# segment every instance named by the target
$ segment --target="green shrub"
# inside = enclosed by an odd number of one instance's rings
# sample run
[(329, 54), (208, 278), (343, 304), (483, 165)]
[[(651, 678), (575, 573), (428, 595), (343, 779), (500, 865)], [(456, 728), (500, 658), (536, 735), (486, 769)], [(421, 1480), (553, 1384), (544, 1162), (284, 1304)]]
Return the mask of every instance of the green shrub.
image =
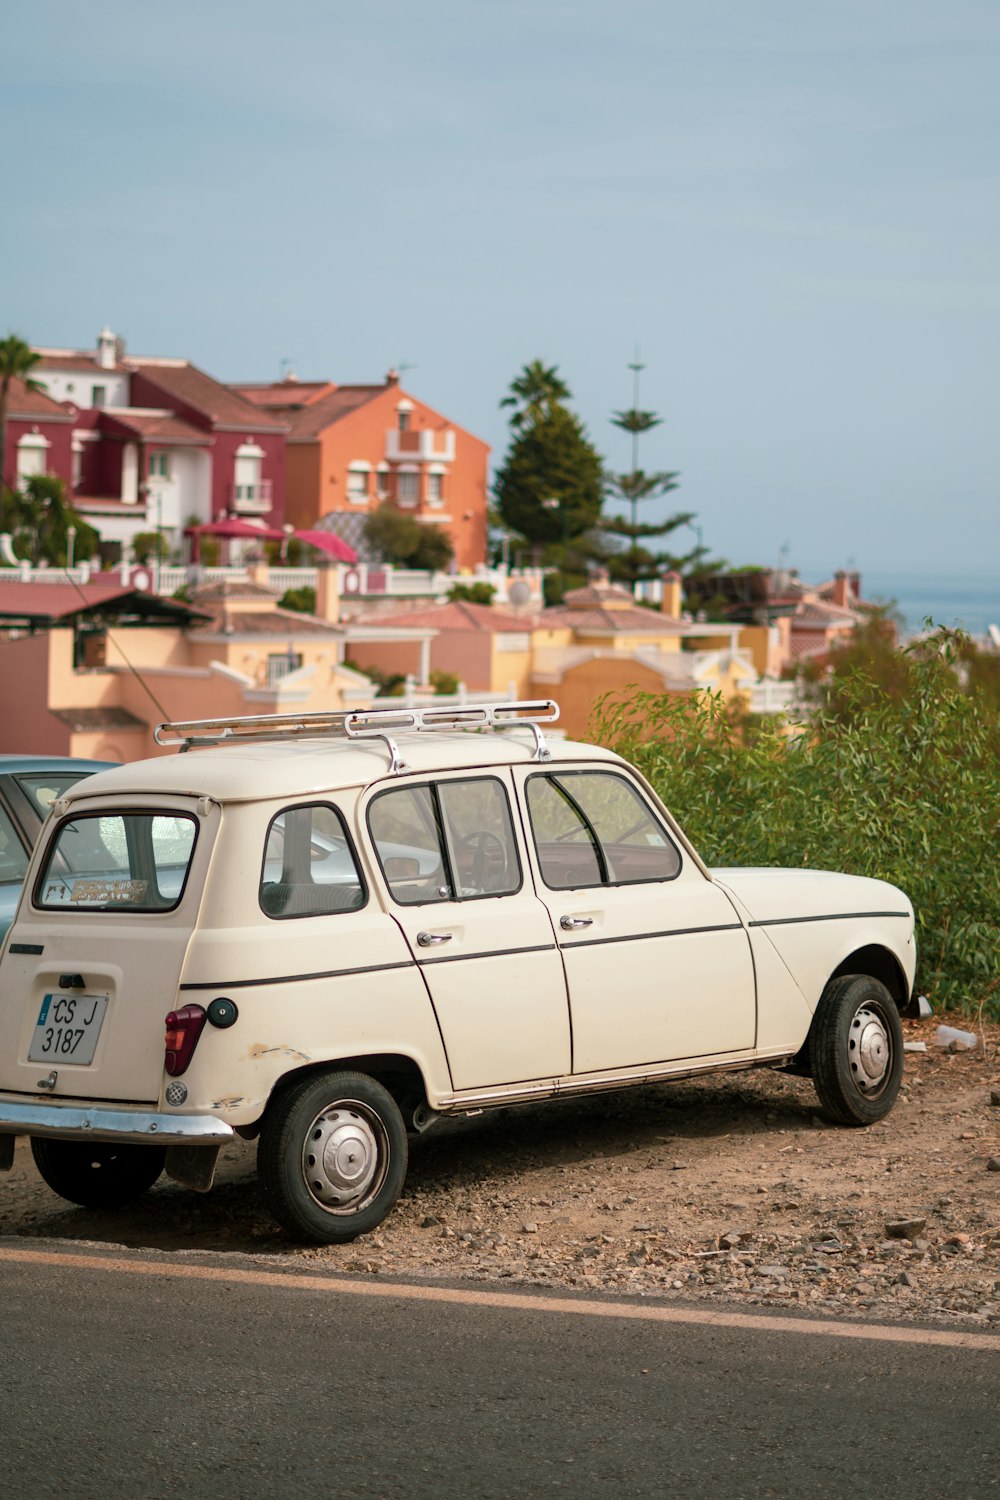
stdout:
[(447, 596), (448, 601), (462, 601), (485, 605), (492, 605), (496, 592), (495, 587), (482, 580), (471, 582), (460, 582), (453, 585), (449, 588)]
[(677, 697), (635, 692), (619, 703), (605, 698), (595, 708), (591, 737), (625, 755), (649, 778), (709, 864), (778, 865), (841, 870), (888, 880), (908, 893), (916, 910), (918, 950), (917, 986), (937, 1007), (978, 1008), (1000, 1018), (1000, 733), (989, 693), (968, 690), (967, 640), (941, 630), (929, 644), (905, 650), (906, 692), (882, 691), (863, 664), (838, 679), (835, 699), (791, 735), (779, 721), (749, 725), (733, 716), (718, 696)]
[(308, 585), (287, 590), (279, 599), (279, 607), (287, 610), (309, 614), (314, 614), (316, 607), (316, 589)]

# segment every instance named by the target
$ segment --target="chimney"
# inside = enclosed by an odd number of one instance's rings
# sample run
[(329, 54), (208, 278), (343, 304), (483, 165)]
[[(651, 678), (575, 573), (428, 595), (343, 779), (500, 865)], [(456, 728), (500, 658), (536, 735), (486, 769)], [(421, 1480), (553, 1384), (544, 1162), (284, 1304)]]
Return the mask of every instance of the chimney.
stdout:
[(835, 573), (832, 597), (834, 604), (841, 608), (850, 608), (853, 602), (852, 593), (852, 578), (845, 570), (839, 570)]
[(674, 619), (679, 619), (682, 612), (682, 579), (680, 574), (674, 570), (663, 575), (660, 608), (662, 613)]
[(106, 323), (97, 340), (97, 363), (100, 368), (107, 370), (114, 369), (116, 362), (116, 338)]
[(317, 567), (316, 602), (315, 612), (317, 617), (334, 624), (340, 623), (340, 565), (331, 560), (322, 560)]
[(391, 387), (397, 387), (399, 384), (400, 376), (398, 371), (394, 368), (390, 368), (385, 376), (385, 385)]

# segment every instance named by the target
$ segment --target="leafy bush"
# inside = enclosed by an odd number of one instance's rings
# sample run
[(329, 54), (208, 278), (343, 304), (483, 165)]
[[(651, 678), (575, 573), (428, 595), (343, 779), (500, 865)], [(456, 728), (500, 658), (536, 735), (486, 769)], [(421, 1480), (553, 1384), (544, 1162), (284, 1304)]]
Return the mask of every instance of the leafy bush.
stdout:
[(432, 670), (429, 675), (429, 681), (436, 696), (453, 696), (457, 694), (460, 686), (460, 678), (455, 674), (442, 670)]
[(453, 547), (448, 536), (441, 528), (424, 524), (396, 509), (392, 502), (386, 502), (364, 519), (364, 533), (366, 541), (380, 556), (384, 562), (397, 566), (421, 570), (436, 571), (447, 568), (453, 556)]
[(310, 585), (289, 589), (278, 599), (279, 607), (292, 611), (314, 615), (316, 607), (316, 589)]
[(158, 557), (161, 562), (166, 561), (170, 554), (170, 543), (162, 533), (154, 531), (142, 531), (135, 534), (132, 540), (132, 552), (139, 565), (146, 566)]
[(488, 606), (492, 604), (496, 593), (495, 587), (484, 581), (480, 581), (456, 583), (449, 588), (447, 598), (449, 602), (458, 601), (469, 602)]
[(929, 642), (902, 652), (906, 693), (885, 692), (862, 664), (838, 679), (833, 699), (796, 733), (772, 719), (748, 727), (714, 694), (689, 698), (634, 692), (621, 701), (603, 700), (596, 706), (591, 737), (625, 755), (649, 778), (709, 864), (778, 865), (842, 870), (888, 880), (908, 893), (916, 909), (918, 952), (917, 986), (939, 1007), (977, 1008), (1000, 1018), (1000, 731), (989, 693), (969, 690), (966, 639), (941, 630)]

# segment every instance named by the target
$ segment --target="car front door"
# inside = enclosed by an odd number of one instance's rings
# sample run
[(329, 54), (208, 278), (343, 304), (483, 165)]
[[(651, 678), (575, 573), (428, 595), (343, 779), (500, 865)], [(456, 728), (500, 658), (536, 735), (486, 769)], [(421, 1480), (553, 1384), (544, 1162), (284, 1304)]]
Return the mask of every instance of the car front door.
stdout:
[(567, 976), (573, 1032), (573, 1073), (581, 1074), (745, 1051), (754, 1048), (756, 1021), (754, 970), (748, 937), (729, 899), (678, 846), (637, 781), (620, 768), (590, 766), (514, 771), (528, 816), (538, 888), (550, 910)]
[(568, 1075), (571, 1063), (570, 1029), (565, 977), (549, 913), (527, 877), (510, 805), (511, 784), (506, 773), (460, 774), (376, 790), (367, 803), (366, 820), (391, 910), (423, 975), (440, 1026), (455, 1090), (485, 1089)]

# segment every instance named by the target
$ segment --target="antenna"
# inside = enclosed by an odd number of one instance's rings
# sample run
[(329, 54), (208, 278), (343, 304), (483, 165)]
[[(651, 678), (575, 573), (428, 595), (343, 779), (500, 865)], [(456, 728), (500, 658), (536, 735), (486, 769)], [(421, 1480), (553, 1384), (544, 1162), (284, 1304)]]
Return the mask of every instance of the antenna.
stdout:
[(292, 358), (286, 357), (279, 360), (279, 381), (283, 382), (289, 378), (294, 372), (294, 366), (295, 362)]

